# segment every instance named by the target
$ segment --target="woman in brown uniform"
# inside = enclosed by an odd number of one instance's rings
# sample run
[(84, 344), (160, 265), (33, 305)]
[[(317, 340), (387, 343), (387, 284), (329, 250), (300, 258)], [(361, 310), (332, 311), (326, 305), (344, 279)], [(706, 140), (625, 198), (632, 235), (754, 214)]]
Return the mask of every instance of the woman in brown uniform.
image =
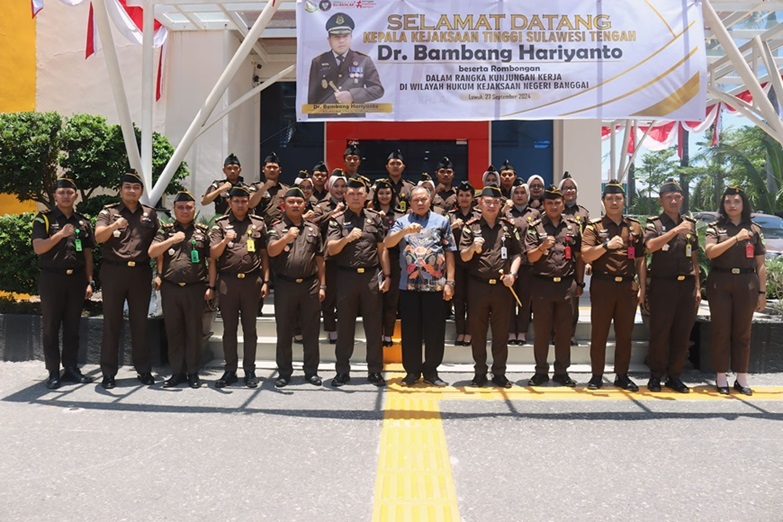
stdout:
[[(392, 338), (398, 313), (399, 295), (399, 286), (401, 274), (401, 269), (399, 257), (400, 253), (399, 246), (388, 248), (392, 281), (389, 291), (383, 294), (383, 319), (382, 323), (383, 333), (382, 345), (387, 348), (393, 344)], [(375, 184), (372, 198), (369, 207), (379, 213), (384, 227), (384, 234), (388, 233), (396, 220), (404, 215), (398, 207), (398, 198), (388, 179), (378, 179)]]
[[(454, 305), (454, 314), (456, 330), (455, 346), (471, 346), (472, 338), (468, 327), (469, 321), (468, 291), (467, 291), (470, 268), (468, 264), (462, 261), (460, 256), (455, 256), (455, 292), (453, 297)], [(455, 242), (458, 246), (461, 239), (464, 224), (480, 216), (480, 212), (475, 207), (475, 190), (468, 181), (462, 181), (457, 187), (457, 208), (448, 212), (448, 216), (450, 221)]]
[(752, 390), (748, 385), (747, 378), (750, 350), (750, 335), (753, 312), (763, 310), (766, 305), (766, 279), (764, 239), (759, 225), (750, 221), (751, 207), (747, 197), (740, 187), (728, 187), (724, 193), (719, 210), (719, 219), (707, 227), (705, 253), (712, 263), (707, 283), (707, 294), (709, 302), (712, 331), (711, 353), (712, 366), (716, 372), (716, 384), (718, 393), (729, 395), (727, 372), (731, 366), (736, 374), (734, 389), (745, 395), (752, 395)]

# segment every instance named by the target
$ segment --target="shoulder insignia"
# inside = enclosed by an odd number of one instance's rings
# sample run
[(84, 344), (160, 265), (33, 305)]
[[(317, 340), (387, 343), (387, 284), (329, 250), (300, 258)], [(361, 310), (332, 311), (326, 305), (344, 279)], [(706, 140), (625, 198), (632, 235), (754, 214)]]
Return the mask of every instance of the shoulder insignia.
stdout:
[(716, 220), (708, 224), (709, 227), (716, 227), (719, 223), (720, 222)]
[(692, 223), (696, 223), (696, 220), (693, 218), (689, 216), (682, 216), (684, 220), (686, 220)]
[(229, 217), (228, 215), (224, 215), (220, 217), (218, 217), (215, 221), (216, 223), (220, 221), (224, 221), (229, 219)]
[(480, 217), (477, 216), (470, 219), (464, 224), (466, 225), (471, 225), (479, 221)]
[(530, 223), (530, 226), (531, 228), (537, 226), (542, 222), (540, 217)]
[(639, 223), (641, 222), (637, 219), (633, 217), (629, 216), (624, 216), (626, 220), (637, 223)]
[(283, 220), (274, 220), (270, 225), (270, 227), (272, 227), (277, 225), (283, 222), (281, 221)]
[(590, 221), (591, 224), (599, 224), (602, 220), (602, 218), (598, 217), (600, 218), (595, 218), (591, 220)]

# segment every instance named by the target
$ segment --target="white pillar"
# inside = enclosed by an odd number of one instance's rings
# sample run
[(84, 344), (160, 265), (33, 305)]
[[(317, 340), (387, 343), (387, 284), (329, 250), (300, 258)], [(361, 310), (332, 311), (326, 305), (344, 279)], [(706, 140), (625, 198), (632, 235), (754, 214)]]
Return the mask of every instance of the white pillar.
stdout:
[(592, 217), (600, 217), (601, 213), (601, 120), (559, 120), (554, 122), (554, 181), (558, 184), (565, 170), (571, 173), (578, 185), (578, 203), (588, 208)]

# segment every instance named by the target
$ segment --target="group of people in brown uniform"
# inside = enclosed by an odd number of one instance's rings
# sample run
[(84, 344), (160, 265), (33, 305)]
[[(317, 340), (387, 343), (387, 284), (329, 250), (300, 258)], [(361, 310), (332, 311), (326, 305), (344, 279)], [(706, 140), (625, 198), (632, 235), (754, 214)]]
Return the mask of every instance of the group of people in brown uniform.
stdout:
[[(132, 358), (140, 383), (154, 385), (147, 336), (147, 313), (152, 286), (161, 290), (172, 374), (162, 385), (198, 387), (204, 304), (217, 296), (223, 321), (224, 374), (214, 383), (218, 389), (238, 382), (237, 328), (241, 318), (243, 330), (243, 381), (255, 388), (256, 315), (273, 279), (277, 338), (277, 388), (288, 385), (293, 375), (292, 342), (303, 343), (305, 381), (320, 386), (318, 371), (321, 314), (329, 342), (335, 344), (336, 374), (330, 383), (337, 388), (349, 382), (357, 316), (362, 315), (367, 342), (367, 380), (382, 387), (383, 346), (389, 346), (399, 308), (402, 330), (404, 385), (413, 385), (421, 378), (433, 386), (447, 386), (436, 371), (443, 358), (446, 319), (453, 304), (458, 345), (471, 345), (475, 365), (472, 386), (492, 384), (511, 388), (506, 372), (509, 344), (525, 344), (531, 314), (536, 334), (533, 344), (536, 367), (527, 385), (540, 387), (550, 380), (548, 353), (551, 339), (556, 350), (551, 380), (563, 386), (577, 385), (567, 372), (585, 274), (591, 274), (591, 376), (587, 388), (601, 389), (610, 324), (615, 327), (614, 385), (632, 392), (639, 388), (628, 376), (636, 305), (650, 307), (649, 391), (690, 392), (681, 379), (688, 351), (689, 337), (701, 297), (696, 222), (681, 214), (682, 188), (670, 179), (658, 190), (663, 214), (649, 219), (645, 227), (624, 213), (624, 187), (613, 179), (605, 186), (602, 197), (604, 216), (591, 220), (586, 209), (576, 203), (577, 183), (567, 172), (559, 184), (545, 189), (543, 179), (535, 174), (525, 183), (509, 162), (484, 172), (480, 191), (464, 181), (453, 187), (454, 165), (444, 157), (436, 167), (437, 184), (427, 175), (417, 185), (403, 177), (404, 159), (398, 150), (387, 158), (388, 177), (371, 184), (357, 172), (362, 159), (353, 144), (345, 152), (345, 167), (329, 174), (323, 162), (300, 174), (292, 188), (280, 183), (280, 161), (273, 153), (263, 161), (264, 182), (244, 184), (239, 161), (232, 153), (224, 163), (225, 179), (212, 182), (200, 202), (214, 205), (219, 216), (211, 228), (195, 222), (195, 198), (183, 190), (173, 200), (174, 221), (161, 225), (154, 209), (140, 203), (144, 183), (133, 171), (121, 176), (120, 202), (101, 209), (93, 235), (88, 219), (74, 211), (77, 191), (73, 180), (59, 179), (55, 188), (55, 208), (35, 216), (32, 245), (40, 257), (45, 357), (50, 390), (65, 382), (90, 383), (77, 367), (78, 321), (83, 302), (94, 291), (92, 250), (101, 244), (104, 327), (101, 353), (102, 387), (115, 388), (123, 307), (127, 301), (132, 338)], [(718, 392), (729, 394), (727, 371), (734, 369), (736, 391), (751, 395), (747, 380), (752, 313), (765, 307), (764, 240), (759, 226), (750, 221), (750, 203), (741, 189), (730, 186), (723, 195), (718, 221), (707, 228), (705, 252), (713, 265), (706, 283), (713, 325), (712, 360)], [(492, 367), (487, 366), (487, 331), (491, 328)], [(62, 358), (57, 334), (63, 325)], [(151, 259), (156, 261), (157, 276), (152, 279)]]

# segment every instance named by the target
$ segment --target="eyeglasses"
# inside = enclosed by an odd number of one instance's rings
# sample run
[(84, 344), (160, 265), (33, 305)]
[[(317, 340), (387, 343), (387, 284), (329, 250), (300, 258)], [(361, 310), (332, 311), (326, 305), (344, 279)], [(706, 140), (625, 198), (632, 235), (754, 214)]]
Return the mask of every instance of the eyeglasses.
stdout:
[(543, 189), (544, 187), (543, 185), (539, 184), (535, 184), (528, 186), (532, 189)]

